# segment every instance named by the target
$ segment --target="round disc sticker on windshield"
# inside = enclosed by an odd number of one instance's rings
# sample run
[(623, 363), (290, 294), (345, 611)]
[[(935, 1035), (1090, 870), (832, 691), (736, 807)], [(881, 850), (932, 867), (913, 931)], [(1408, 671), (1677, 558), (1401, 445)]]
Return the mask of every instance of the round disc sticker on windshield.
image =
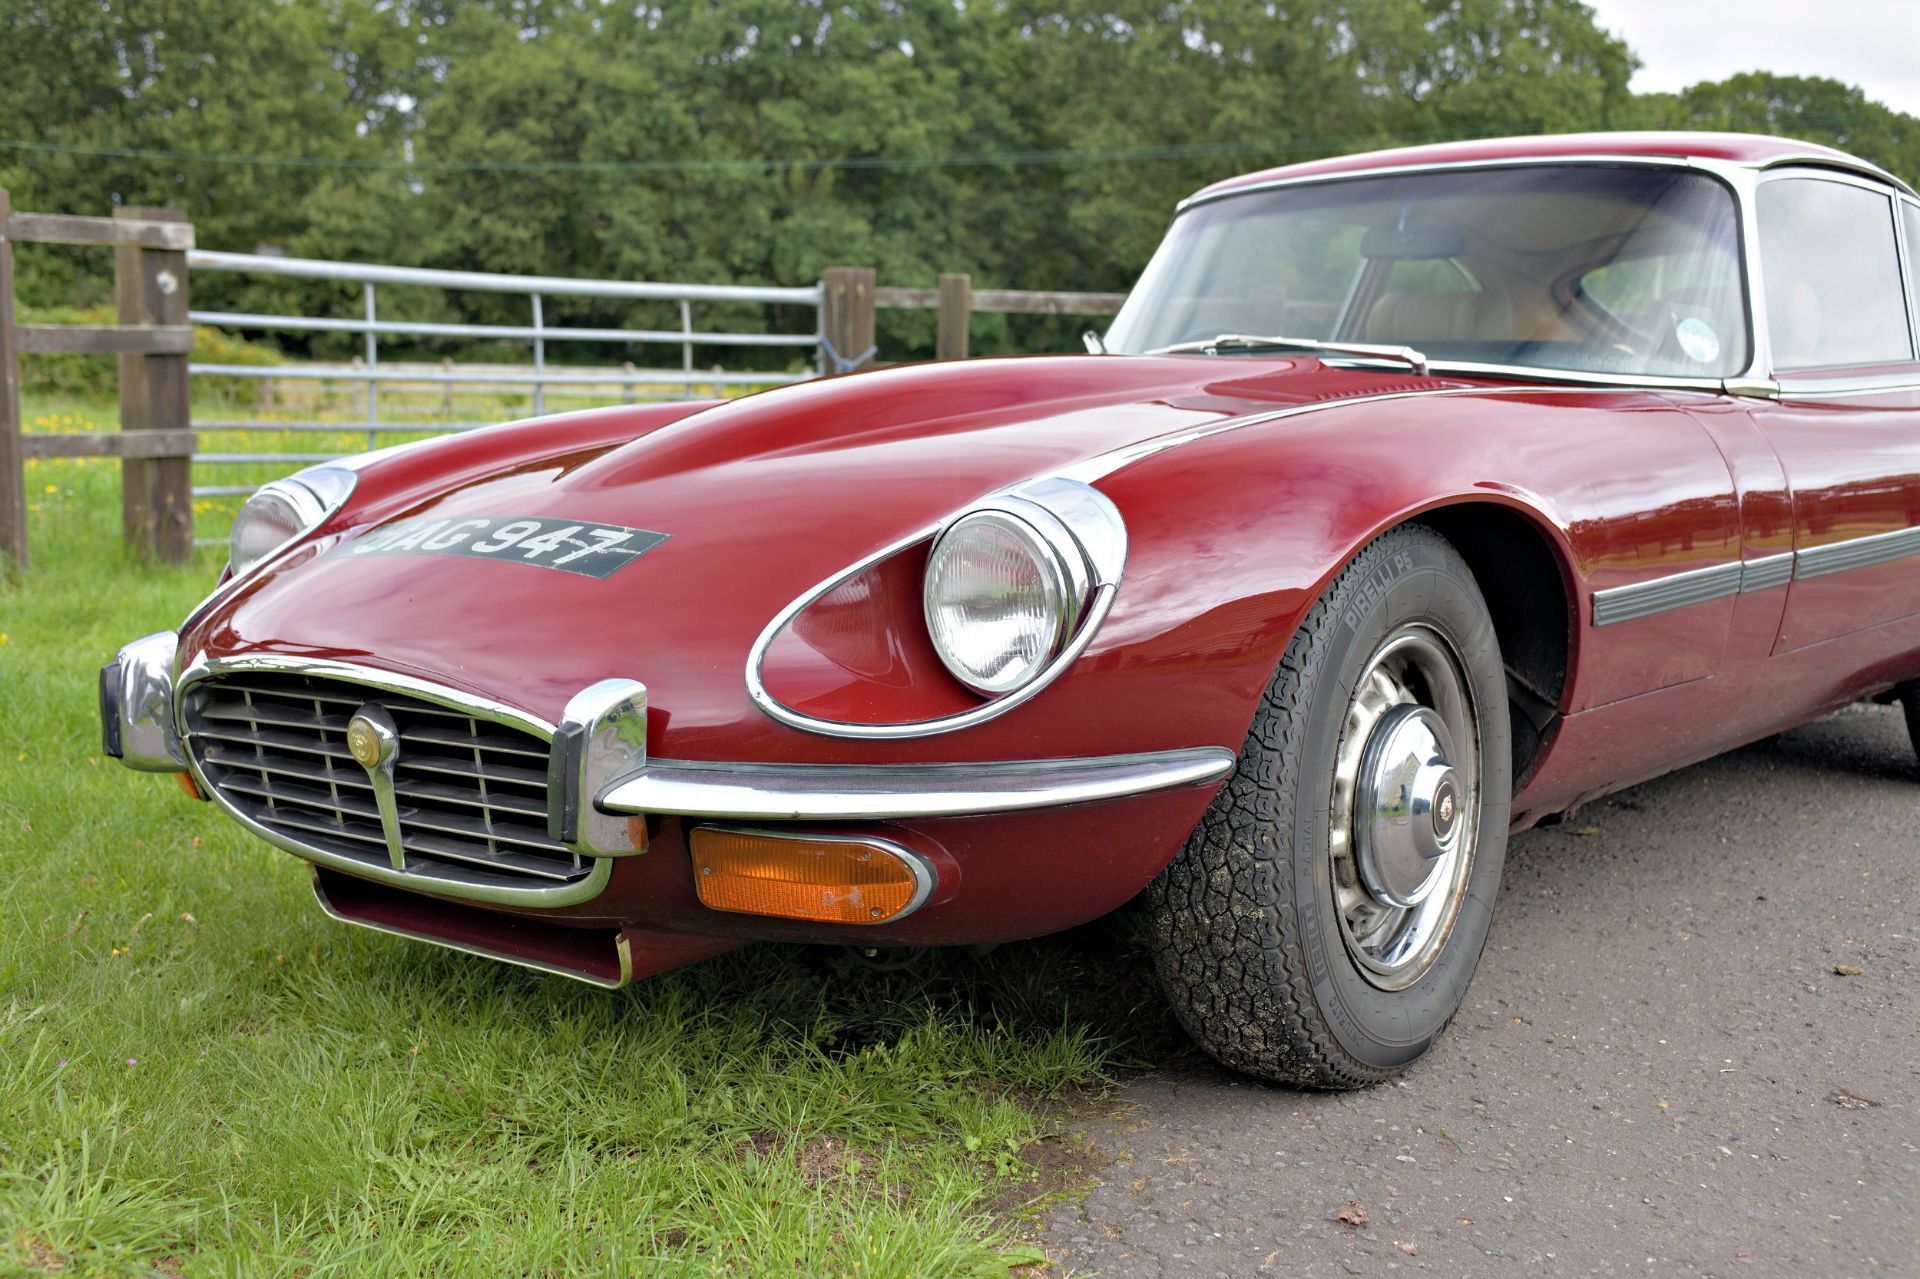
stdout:
[(1675, 327), (1675, 335), (1681, 348), (1687, 357), (1696, 363), (1707, 364), (1716, 360), (1721, 350), (1720, 342), (1712, 327), (1704, 321), (1694, 316), (1679, 320)]

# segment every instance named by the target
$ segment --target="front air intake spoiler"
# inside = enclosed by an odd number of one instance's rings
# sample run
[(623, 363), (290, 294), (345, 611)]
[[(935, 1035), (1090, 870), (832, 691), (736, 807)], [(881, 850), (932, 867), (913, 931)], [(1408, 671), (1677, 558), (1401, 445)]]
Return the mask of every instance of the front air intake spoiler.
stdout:
[(314, 891), (321, 909), (334, 920), (611, 989), (740, 946), (739, 940), (602, 927), (575, 927), (428, 897), (315, 866)]

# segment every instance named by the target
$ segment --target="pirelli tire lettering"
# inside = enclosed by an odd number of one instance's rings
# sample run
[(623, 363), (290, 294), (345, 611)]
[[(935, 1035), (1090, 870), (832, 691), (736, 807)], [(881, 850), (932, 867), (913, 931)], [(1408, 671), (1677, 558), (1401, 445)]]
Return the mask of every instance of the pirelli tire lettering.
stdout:
[(342, 546), (334, 553), (349, 556), (405, 554), (457, 556), (523, 564), (603, 579), (669, 539), (669, 534), (649, 530), (550, 517), (504, 515), (455, 518), (413, 518), (388, 524)]

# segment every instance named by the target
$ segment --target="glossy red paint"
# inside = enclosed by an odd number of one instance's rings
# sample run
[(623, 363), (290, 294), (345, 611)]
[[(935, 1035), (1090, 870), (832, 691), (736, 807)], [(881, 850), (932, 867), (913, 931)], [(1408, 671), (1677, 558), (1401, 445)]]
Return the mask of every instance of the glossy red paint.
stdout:
[[(573, 414), (398, 451), (365, 464), (351, 505), (284, 560), (217, 600), (181, 632), (181, 661), (264, 653), (342, 660), (450, 686), (553, 722), (577, 691), (606, 677), (646, 684), (651, 759), (864, 765), (1032, 760), (1215, 746), (1237, 751), (1284, 648), (1334, 576), (1373, 539), (1408, 520), (1499, 515), (1537, 541), (1558, 569), (1564, 597), (1545, 625), (1565, 628), (1565, 677), (1544, 691), (1556, 704), (1512, 807), (1518, 826), (1920, 675), (1920, 584), (1911, 559), (1720, 596), (1614, 625), (1595, 625), (1595, 595), (1708, 569), (1724, 573), (1843, 540), (1920, 527), (1920, 391), (1858, 394), (1861, 371), (1802, 379), (1778, 403), (1677, 387), (1550, 385), (1544, 379), (1427, 377), (1291, 357), (1193, 355), (971, 361), (901, 368), (815, 382), (735, 402)], [(937, 894), (908, 919), (879, 927), (818, 925), (715, 913), (697, 901), (681, 818), (652, 820), (650, 851), (618, 862), (604, 894), (549, 916), (577, 929), (650, 931), (662, 963), (723, 938), (940, 944), (1033, 937), (1107, 913), (1139, 891), (1176, 852), (1213, 795), (1204, 786), (1033, 813), (817, 828), (883, 835), (914, 848), (939, 869)], [(817, 586), (891, 546), (896, 552), (811, 605), (770, 642), (766, 686), (789, 709), (864, 724), (919, 720), (979, 705), (941, 666), (920, 623), (919, 584), (928, 540), (945, 520), (1006, 485), (1061, 472), (1092, 482), (1124, 516), (1130, 556), (1112, 613), (1078, 662), (1028, 705), (959, 733), (881, 742), (810, 733), (776, 722), (748, 696), (748, 653), (779, 612)], [(363, 537), (391, 520), (545, 515), (655, 529), (669, 539), (604, 580), (473, 558), (355, 554)], [(1407, 164), (1594, 154), (1700, 156), (1751, 165), (1822, 153), (1797, 142), (1714, 135), (1604, 135), (1440, 146), (1289, 167), (1209, 189)], [(1920, 363), (1865, 372), (1920, 380)]]

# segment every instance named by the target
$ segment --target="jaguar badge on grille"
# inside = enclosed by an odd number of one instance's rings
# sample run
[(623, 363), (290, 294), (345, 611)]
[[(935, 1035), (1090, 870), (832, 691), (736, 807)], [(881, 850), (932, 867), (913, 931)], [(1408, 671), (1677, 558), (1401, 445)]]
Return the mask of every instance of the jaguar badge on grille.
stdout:
[(348, 726), (347, 743), (353, 758), (363, 767), (370, 770), (375, 768), (382, 762), (383, 750), (380, 727), (363, 711), (353, 717)]
[(400, 741), (398, 728), (390, 712), (378, 703), (368, 703), (360, 708), (348, 722), (347, 742), (350, 755), (366, 770), (373, 787), (376, 804), (394, 870), (405, 870), (405, 856), (394, 785), (395, 758)]

